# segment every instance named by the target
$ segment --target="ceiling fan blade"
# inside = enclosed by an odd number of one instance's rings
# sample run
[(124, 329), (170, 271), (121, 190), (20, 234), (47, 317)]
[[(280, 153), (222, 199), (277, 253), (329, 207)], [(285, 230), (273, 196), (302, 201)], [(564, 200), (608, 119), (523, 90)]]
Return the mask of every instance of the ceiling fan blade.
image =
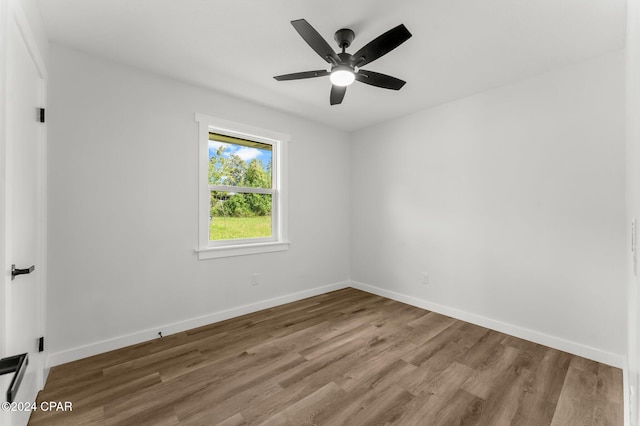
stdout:
[(322, 36), (304, 19), (291, 21), (291, 23), (296, 30), (312, 49), (328, 63), (338, 63), (339, 59), (335, 52)]
[(315, 71), (311, 71), (294, 73), (276, 76), (273, 78), (280, 81), (292, 80), (312, 78), (326, 76), (330, 74), (327, 70), (317, 70)]
[(344, 97), (346, 92), (346, 86), (340, 86), (332, 85), (330, 96), (330, 105), (334, 105), (342, 103)]
[(370, 42), (358, 51), (352, 56), (355, 66), (361, 67), (375, 60), (388, 53), (409, 39), (412, 35), (404, 25), (405, 24), (401, 24), (396, 27), (386, 32)]
[(356, 80), (366, 84), (387, 89), (398, 90), (404, 86), (406, 82), (397, 78), (387, 75), (371, 71), (365, 70), (360, 69), (355, 75)]

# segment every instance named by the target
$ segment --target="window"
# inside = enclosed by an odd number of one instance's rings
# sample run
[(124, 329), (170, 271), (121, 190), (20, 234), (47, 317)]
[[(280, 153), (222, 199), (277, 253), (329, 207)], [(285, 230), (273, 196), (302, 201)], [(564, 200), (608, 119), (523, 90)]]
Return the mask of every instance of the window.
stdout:
[(205, 259), (288, 250), (286, 218), (286, 190), (285, 167), (287, 147), (289, 136), (199, 114), (195, 115), (200, 128), (199, 157), (199, 243), (197, 251), (200, 259)]

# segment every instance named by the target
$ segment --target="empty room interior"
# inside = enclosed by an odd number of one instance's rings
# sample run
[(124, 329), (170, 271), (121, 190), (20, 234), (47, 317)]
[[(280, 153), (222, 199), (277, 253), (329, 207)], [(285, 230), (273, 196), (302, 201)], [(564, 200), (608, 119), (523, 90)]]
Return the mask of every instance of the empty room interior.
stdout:
[(640, 214), (640, 0), (401, 0), (397, 1), (195, 0), (0, 0), (0, 220), (2, 281), (0, 327), (0, 425), (532, 425), (640, 425), (636, 219)]

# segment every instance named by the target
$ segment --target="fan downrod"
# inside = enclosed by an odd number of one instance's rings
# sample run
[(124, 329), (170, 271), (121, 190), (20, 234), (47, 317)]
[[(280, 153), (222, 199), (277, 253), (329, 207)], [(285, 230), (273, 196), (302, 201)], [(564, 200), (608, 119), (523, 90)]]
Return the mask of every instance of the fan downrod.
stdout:
[(338, 45), (343, 51), (350, 46), (355, 37), (355, 33), (350, 29), (344, 28), (339, 30), (334, 34), (334, 38)]

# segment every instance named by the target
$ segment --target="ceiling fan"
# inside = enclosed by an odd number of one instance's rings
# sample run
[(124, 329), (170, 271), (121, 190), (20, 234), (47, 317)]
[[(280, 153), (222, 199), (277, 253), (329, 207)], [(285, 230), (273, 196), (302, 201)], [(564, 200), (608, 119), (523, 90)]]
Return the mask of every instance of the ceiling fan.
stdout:
[(331, 65), (331, 72), (324, 69), (275, 76), (274, 78), (279, 81), (293, 80), (329, 76), (332, 84), (330, 96), (330, 105), (341, 104), (345, 95), (347, 86), (356, 81), (378, 87), (395, 90), (402, 88), (406, 82), (391, 76), (363, 69), (361, 67), (385, 55), (403, 43), (412, 36), (405, 26), (401, 24), (379, 36), (364, 46), (353, 55), (345, 52), (355, 37), (355, 33), (350, 29), (342, 28), (335, 33), (334, 38), (342, 52), (337, 54), (317, 31), (304, 19), (290, 21), (294, 28), (313, 50)]

